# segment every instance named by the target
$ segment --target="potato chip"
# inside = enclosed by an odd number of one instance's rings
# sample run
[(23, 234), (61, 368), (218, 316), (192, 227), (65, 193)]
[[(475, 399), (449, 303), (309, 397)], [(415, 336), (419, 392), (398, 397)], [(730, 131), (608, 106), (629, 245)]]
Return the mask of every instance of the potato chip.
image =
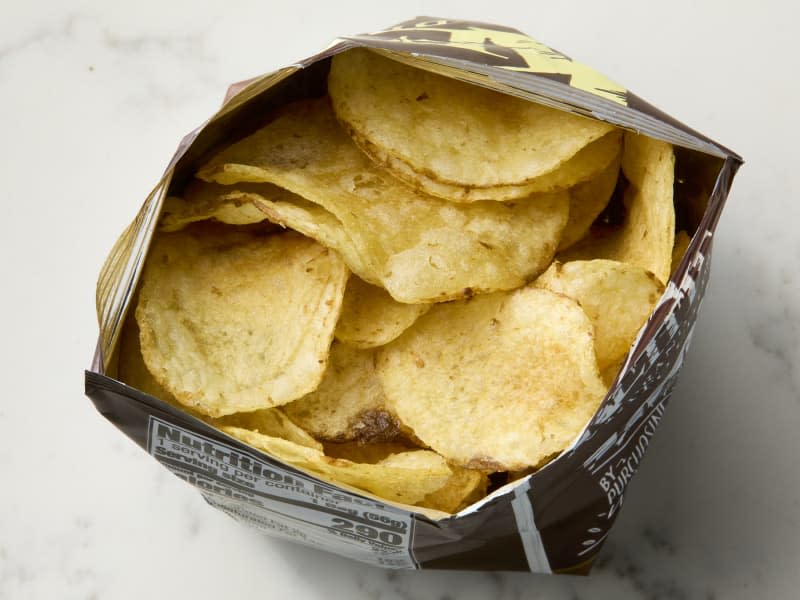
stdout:
[[(487, 475), (481, 471), (449, 465), (452, 472), (451, 476), (442, 488), (427, 495), (413, 506), (451, 514), (463, 509), (485, 496), (489, 481)], [(379, 443), (361, 444), (353, 442), (344, 443), (324, 443), (325, 454), (330, 457), (347, 459), (353, 462), (375, 464), (385, 459), (392, 454), (407, 452), (413, 449), (403, 444), (395, 443)], [(440, 518), (445, 515), (429, 514), (433, 518)]]
[(143, 392), (174, 405), (179, 405), (174, 396), (156, 381), (147, 368), (142, 357), (139, 336), (139, 328), (133, 315), (129, 314), (123, 326), (118, 343), (118, 358), (117, 379), (122, 382)]
[(609, 234), (591, 235), (558, 257), (562, 262), (603, 258), (636, 265), (655, 274), (663, 284), (669, 279), (674, 239), (675, 217), (673, 202), (674, 156), (672, 147), (666, 143), (628, 132), (625, 136), (622, 160), (622, 169), (629, 183), (624, 196), (624, 202), (627, 212), (622, 228)]
[(417, 318), (429, 310), (431, 304), (405, 304), (397, 302), (382, 288), (368, 284), (359, 278), (354, 276), (349, 279), (345, 293), (341, 314), (334, 334), (337, 340), (355, 348), (365, 349), (384, 345), (397, 337), (415, 322)]
[(345, 459), (353, 462), (374, 464), (383, 460), (393, 454), (421, 449), (422, 448), (411, 445), (406, 441), (400, 442), (395, 441), (391, 442), (359, 443), (361, 442), (329, 442), (323, 441), (324, 452), (328, 457)]
[(415, 505), (452, 514), (463, 509), (484, 497), (488, 488), (489, 478), (485, 473), (477, 470), (458, 467), (452, 467), (453, 474), (442, 488), (428, 495)]
[(216, 184), (212, 184), (198, 180), (192, 180), (188, 185), (181, 196), (170, 196), (165, 199), (160, 222), (160, 230), (166, 232), (178, 231), (193, 222), (211, 220), (227, 224), (238, 225), (247, 225), (261, 222), (266, 220), (266, 215), (251, 203), (237, 198), (222, 198), (232, 191), (229, 187)]
[[(326, 99), (294, 103), (266, 127), (223, 151), (198, 173), (201, 178), (219, 183), (268, 182), (281, 186), (324, 208), (327, 212), (281, 210), (281, 205), (265, 197), (265, 205), (277, 220), (307, 233), (315, 229), (325, 234), (332, 248), (340, 251), (351, 270), (370, 283), (383, 285), (398, 302), (413, 303), (444, 301), (477, 293), (518, 287), (548, 267), (568, 216), (568, 197), (566, 192), (536, 195), (514, 203), (482, 202), (455, 204), (413, 191), (371, 163), (354, 145), (336, 121)], [(335, 237), (330, 230), (338, 219), (345, 232)], [(349, 248), (348, 238), (356, 248)]]
[(599, 174), (594, 178), (588, 181), (577, 185), (569, 190), (570, 198), (569, 219), (562, 233), (559, 245), (559, 251), (566, 249), (580, 240), (589, 232), (592, 224), (607, 205), (615, 189), (619, 172), (620, 160), (616, 158)]
[[(385, 165), (402, 178), (412, 179), (414, 185), (424, 185), (415, 175), (420, 174), (437, 181), (466, 188), (520, 185), (554, 170), (584, 147), (612, 130), (610, 125), (405, 65), (364, 49), (356, 49), (334, 56), (328, 82), (328, 86), (337, 116), (359, 140), (367, 141), (366, 150), (381, 149)], [(516, 197), (526, 196), (529, 192), (523, 188)]]
[(254, 431), (269, 436), (283, 439), (300, 445), (322, 451), (324, 446), (312, 437), (309, 433), (292, 421), (281, 408), (269, 408), (250, 412), (243, 412), (208, 420), (211, 424), (220, 429), (227, 427), (235, 427)]
[(435, 306), (399, 338), (378, 351), (376, 369), (391, 408), (421, 441), (456, 464), (485, 471), (518, 470), (539, 464), (540, 460), (564, 449), (590, 419), (606, 392), (596, 365), (591, 321), (575, 301), (546, 290), (527, 287), (513, 291), (477, 296), (471, 299)]
[(371, 272), (371, 262), (368, 256), (364, 256), (358, 247), (344, 229), (341, 221), (325, 209), (277, 186), (270, 184), (262, 184), (258, 186), (252, 185), (249, 192), (232, 191), (221, 200), (234, 199), (250, 202), (265, 214), (270, 221), (283, 227), (295, 230), (317, 241), (327, 247), (335, 249), (354, 272)]
[(119, 342), (117, 379), (141, 391), (167, 403), (187, 413), (196, 418), (207, 422), (209, 417), (189, 407), (183, 405), (167, 390), (156, 381), (147, 368), (141, 353), (140, 338), (140, 331), (133, 313), (126, 317), (120, 337)]
[(615, 381), (625, 361), (625, 356), (623, 358), (614, 363), (611, 364), (601, 371), (601, 376), (607, 388), (611, 387)]
[(337, 254), (294, 232), (260, 236), (220, 227), (198, 233), (189, 230), (161, 235), (152, 246), (146, 266), (136, 316), (141, 332), (141, 346), (146, 365), (156, 380), (183, 404), (213, 417), (285, 404), (312, 391), (322, 379), (348, 275), (346, 267)]
[[(240, 183), (235, 186), (227, 186), (194, 179), (187, 188), (182, 197), (173, 196), (166, 198), (159, 230), (167, 232), (177, 231), (193, 223), (209, 220), (227, 224), (244, 225), (267, 222), (294, 229), (326, 246), (337, 248), (347, 262), (358, 265), (364, 264), (354, 244), (344, 232), (341, 222), (322, 208), (278, 186), (267, 183)], [(275, 210), (264, 201), (268, 197), (280, 210)]]
[(444, 459), (436, 453), (425, 450), (416, 450), (391, 455), (376, 464), (358, 463), (326, 456), (320, 451), (279, 438), (236, 427), (222, 427), (223, 431), (285, 463), (337, 484), (344, 484), (370, 492), (387, 499), (413, 505), (444, 486), (451, 476), (451, 470)]
[(387, 441), (402, 437), (397, 419), (386, 408), (385, 396), (374, 370), (374, 352), (370, 350), (361, 350), (339, 343), (334, 343), (331, 348), (328, 367), (318, 388), (303, 397), (284, 406), (287, 416), (318, 439), (337, 441), (358, 440), (362, 442)]
[(671, 261), (670, 276), (673, 276), (685, 254), (691, 241), (691, 238), (686, 231), (682, 230), (677, 232), (675, 238)]
[(618, 131), (612, 131), (584, 147), (571, 158), (552, 171), (520, 185), (499, 185), (487, 187), (465, 187), (437, 180), (426, 174), (412, 171), (405, 162), (395, 160), (382, 149), (370, 143), (355, 132), (350, 132), (354, 141), (369, 156), (378, 163), (386, 167), (394, 174), (416, 189), (428, 194), (454, 202), (471, 202), (484, 200), (507, 201), (525, 197), (535, 193), (545, 193), (565, 189), (586, 181), (598, 175), (618, 156), (621, 146), (622, 134)]
[(638, 267), (624, 263), (600, 259), (588, 261), (575, 261), (562, 264), (556, 262), (534, 282), (534, 286), (562, 294), (577, 301), (586, 313), (594, 327), (594, 340), (598, 366), (601, 371), (623, 358), (627, 353), (638, 332), (649, 316), (664, 289), (663, 285), (650, 273)]
[[(267, 183), (240, 183), (234, 186), (228, 186), (193, 179), (182, 197), (173, 196), (166, 198), (159, 229), (165, 232), (177, 231), (193, 223), (211, 221), (241, 226), (259, 223), (271, 223), (296, 230), (328, 247), (334, 247), (344, 256), (346, 261), (356, 264), (362, 264), (362, 260), (353, 243), (344, 232), (340, 221), (324, 209), (281, 187)], [(281, 210), (275, 211), (263, 201), (267, 198)]]

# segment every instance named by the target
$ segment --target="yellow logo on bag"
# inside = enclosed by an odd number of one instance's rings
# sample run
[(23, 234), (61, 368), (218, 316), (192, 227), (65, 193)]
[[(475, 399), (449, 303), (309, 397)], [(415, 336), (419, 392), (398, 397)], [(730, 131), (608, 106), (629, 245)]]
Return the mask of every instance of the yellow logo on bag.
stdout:
[(369, 36), (417, 46), (434, 46), (436, 54), (480, 63), (510, 71), (531, 73), (552, 78), (580, 90), (588, 92), (623, 105), (627, 104), (626, 89), (587, 66), (579, 63), (514, 29), (465, 21), (429, 19), (424, 18), (403, 23), (384, 31), (374, 33)]

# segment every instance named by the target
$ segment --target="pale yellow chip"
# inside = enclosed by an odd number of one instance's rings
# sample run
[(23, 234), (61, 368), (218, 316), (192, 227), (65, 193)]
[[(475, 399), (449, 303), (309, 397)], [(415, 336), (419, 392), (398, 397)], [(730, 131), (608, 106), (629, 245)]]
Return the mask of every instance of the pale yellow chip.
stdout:
[(626, 355), (639, 330), (650, 315), (664, 289), (663, 285), (650, 273), (636, 266), (614, 261), (597, 259), (589, 261), (575, 261), (562, 264), (556, 262), (535, 281), (534, 285), (564, 295), (577, 301), (586, 313), (594, 327), (594, 337), (598, 366), (601, 371), (616, 363)]
[(300, 445), (322, 451), (324, 446), (315, 439), (305, 430), (290, 419), (281, 408), (269, 408), (255, 411), (238, 413), (214, 419), (209, 419), (210, 423), (218, 428), (233, 427), (254, 431), (269, 436), (283, 439)]
[(620, 154), (622, 135), (620, 131), (612, 131), (584, 147), (571, 158), (552, 171), (520, 185), (498, 185), (487, 187), (465, 187), (440, 181), (422, 172), (415, 172), (404, 162), (395, 160), (384, 150), (370, 143), (355, 132), (351, 132), (353, 140), (367, 155), (413, 187), (425, 193), (454, 202), (471, 202), (484, 200), (501, 201), (509, 201), (525, 197), (535, 193), (547, 193), (565, 189), (593, 178), (605, 169)]
[(128, 314), (120, 334), (119, 342), (117, 376), (118, 380), (145, 393), (172, 404), (179, 405), (174, 396), (155, 380), (145, 365), (141, 352), (139, 328), (133, 314)]
[(336, 342), (332, 346), (327, 370), (318, 388), (305, 396), (284, 406), (285, 412), (292, 420), (318, 439), (333, 441), (358, 440), (363, 442), (389, 441), (402, 437), (399, 424), (396, 419), (387, 409), (383, 391), (374, 371), (374, 351), (358, 349)]
[(676, 233), (671, 262), (670, 276), (673, 276), (685, 254), (691, 241), (691, 238), (686, 231), (682, 230)]
[(561, 237), (558, 250), (563, 250), (573, 245), (585, 236), (589, 231), (593, 223), (607, 205), (615, 190), (619, 173), (620, 159), (616, 158), (609, 163), (595, 178), (575, 186), (569, 190), (570, 198), (569, 219)]
[(222, 427), (223, 431), (249, 445), (266, 453), (274, 458), (294, 467), (339, 485), (343, 484), (367, 491), (386, 499), (406, 504), (415, 504), (444, 486), (451, 476), (451, 470), (443, 458), (432, 451), (416, 450), (391, 455), (376, 464), (358, 463), (326, 456), (321, 451), (275, 437), (236, 427)]
[[(485, 496), (489, 481), (488, 476), (481, 471), (450, 465), (452, 475), (444, 486), (415, 504), (417, 506), (453, 514)], [(397, 443), (378, 443), (360, 444), (352, 442), (335, 444), (325, 443), (325, 454), (331, 457), (341, 458), (360, 463), (378, 463), (392, 454), (409, 451), (409, 448)]]
[(197, 232), (188, 230), (159, 236), (151, 249), (145, 269), (136, 318), (139, 325), (142, 351), (147, 367), (157, 381), (185, 405), (212, 417), (282, 405), (310, 392), (321, 382), (349, 273), (336, 253), (294, 232), (263, 236), (253, 235), (219, 226)]
[(621, 229), (608, 235), (589, 236), (559, 256), (563, 262), (596, 258), (604, 258), (636, 265), (653, 273), (663, 284), (669, 279), (674, 241), (675, 215), (673, 203), (674, 154), (670, 144), (629, 132), (625, 134), (622, 158), (622, 170), (629, 183), (624, 195), (624, 202), (627, 213)]
[(449, 513), (456, 513), (484, 497), (488, 488), (489, 480), (488, 476), (481, 471), (453, 466), (452, 468), (453, 474), (442, 488), (428, 495), (415, 505)]
[(567, 447), (590, 419), (606, 392), (598, 371), (593, 344), (593, 326), (579, 305), (569, 298), (541, 289), (526, 287), (514, 291), (477, 296), (472, 299), (435, 306), (399, 338), (378, 351), (377, 371), (391, 408), (422, 442), (457, 465), (489, 471), (518, 470), (534, 465)]
[(601, 371), (601, 376), (607, 388), (610, 388), (616, 380), (625, 361), (624, 357), (616, 362), (611, 364)]
[(194, 222), (212, 220), (222, 223), (236, 225), (247, 225), (261, 222), (267, 219), (266, 215), (250, 202), (241, 200), (237, 198), (223, 198), (231, 192), (231, 188), (216, 184), (212, 184), (198, 180), (192, 180), (188, 185), (181, 196), (170, 196), (165, 199), (159, 226), (160, 230), (166, 232), (177, 231)]
[(556, 169), (545, 175), (538, 177), (525, 186), (528, 193), (544, 193), (569, 188), (593, 179), (601, 175), (621, 154), (623, 134), (621, 130), (614, 130), (586, 146)]
[[(324, 208), (277, 186), (270, 184), (252, 184), (250, 192), (233, 191), (224, 197), (250, 202), (261, 210), (271, 222), (299, 232), (338, 252), (352, 271), (360, 273), (372, 272), (370, 256), (364, 254), (347, 233), (340, 220)], [(258, 188), (258, 192), (252, 191)]]
[(346, 234), (340, 221), (324, 209), (281, 187), (267, 183), (240, 183), (234, 186), (227, 186), (193, 179), (181, 197), (173, 196), (166, 198), (159, 230), (167, 232), (177, 231), (193, 223), (210, 220), (232, 225), (247, 225), (264, 222), (273, 223), (296, 230), (328, 247), (336, 248), (344, 257), (347, 262), (358, 265), (365, 264), (355, 245)]
[(406, 441), (400, 442), (382, 442), (362, 443), (353, 441), (349, 442), (329, 442), (323, 441), (324, 453), (331, 458), (340, 458), (359, 463), (366, 463), (375, 464), (394, 454), (416, 450), (423, 448), (411, 445)]
[[(401, 178), (412, 178), (418, 173), (437, 181), (468, 188), (519, 185), (551, 172), (588, 144), (612, 130), (612, 126), (402, 64), (364, 49), (355, 49), (333, 57), (328, 87), (338, 117), (358, 139), (368, 142), (367, 151), (374, 147), (382, 150), (384, 163)], [(414, 178), (414, 185), (423, 185), (423, 181)], [(530, 193), (524, 188), (518, 197)]]
[(148, 370), (141, 353), (140, 338), (140, 330), (132, 312), (126, 318), (119, 340), (117, 379), (141, 391), (167, 403), (185, 412), (198, 419), (207, 421), (208, 417), (201, 413), (180, 403), (171, 393), (158, 383)]
[(345, 293), (342, 310), (335, 332), (336, 339), (350, 346), (363, 349), (384, 345), (397, 337), (430, 309), (431, 304), (405, 304), (397, 302), (382, 288), (367, 283), (354, 276), (349, 279)]
[[(631, 225), (627, 228), (627, 235), (623, 235), (622, 253), (633, 256), (631, 262), (653, 273), (665, 285), (669, 277), (675, 233), (675, 214), (673, 200), (673, 193), (675, 166), (675, 157), (671, 144), (628, 132), (624, 139), (624, 148), (622, 158), (622, 169), (631, 187), (625, 195), (625, 205), (628, 211), (627, 219)], [(645, 243), (649, 246), (649, 250), (643, 249)]]
[[(351, 270), (367, 282), (384, 286), (395, 300), (405, 303), (444, 301), (477, 293), (518, 287), (548, 267), (568, 217), (568, 193), (540, 194), (512, 203), (482, 202), (455, 204), (416, 192), (372, 164), (355, 146), (336, 121), (326, 99), (299, 102), (289, 106), (269, 125), (218, 154), (198, 174), (200, 178), (220, 183), (269, 182), (285, 188), (324, 208), (326, 212), (298, 211), (265, 197), (264, 203), (275, 219), (308, 234), (315, 229), (327, 238), (321, 241), (340, 251)], [(345, 232), (335, 237), (330, 231), (338, 220)]]
[[(165, 232), (179, 231), (193, 222), (212, 221), (240, 226), (267, 222), (294, 229), (328, 247), (334, 247), (352, 264), (363, 264), (364, 259), (357, 253), (357, 248), (346, 234), (340, 221), (324, 209), (281, 187), (267, 183), (239, 183), (234, 186), (228, 186), (193, 179), (181, 197), (173, 196), (166, 198), (159, 229)], [(271, 209), (272, 202), (280, 210)], [(269, 203), (264, 202), (269, 197)]]

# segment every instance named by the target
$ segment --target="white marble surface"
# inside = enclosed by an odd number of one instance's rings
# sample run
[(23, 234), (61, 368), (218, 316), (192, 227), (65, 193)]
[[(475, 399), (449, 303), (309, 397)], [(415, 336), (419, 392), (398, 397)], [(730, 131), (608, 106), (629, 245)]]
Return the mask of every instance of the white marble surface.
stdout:
[[(2, 2), (0, 25), (0, 155), (2, 291), (0, 302), (3, 394), (0, 409), (0, 598), (116, 599), (182, 597), (199, 599), (248, 597), (409, 599), (413, 598), (692, 599), (796, 598), (800, 584), (800, 324), (800, 178), (797, 165), (800, 52), (792, 3), (666, 2), (509, 3), (487, 2), (304, 3), (244, 2)], [(513, 25), (604, 72), (677, 117), (741, 153), (748, 160), (737, 179), (716, 240), (712, 278), (686, 365), (665, 419), (628, 494), (627, 503), (591, 578), (444, 572), (386, 572), (268, 538), (240, 526), (207, 506), (200, 496), (153, 461), (99, 416), (81, 391), (95, 341), (94, 282), (104, 256), (156, 180), (181, 137), (216, 109), (227, 85), (316, 52), (338, 34), (374, 30), (417, 14), (463, 17)]]

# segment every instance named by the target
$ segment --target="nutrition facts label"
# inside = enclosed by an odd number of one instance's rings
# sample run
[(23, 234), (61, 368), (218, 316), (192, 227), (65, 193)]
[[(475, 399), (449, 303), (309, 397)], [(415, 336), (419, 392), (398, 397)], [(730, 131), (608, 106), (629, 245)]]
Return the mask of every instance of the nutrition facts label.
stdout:
[(418, 568), (410, 550), (413, 537), (413, 520), (409, 514), (395, 508), (347, 492), (275, 466), (230, 446), (155, 417), (150, 416), (147, 449), (156, 459), (178, 476), (198, 488), (209, 503), (240, 521), (273, 535), (307, 544), (358, 560), (390, 568), (407, 569)]

